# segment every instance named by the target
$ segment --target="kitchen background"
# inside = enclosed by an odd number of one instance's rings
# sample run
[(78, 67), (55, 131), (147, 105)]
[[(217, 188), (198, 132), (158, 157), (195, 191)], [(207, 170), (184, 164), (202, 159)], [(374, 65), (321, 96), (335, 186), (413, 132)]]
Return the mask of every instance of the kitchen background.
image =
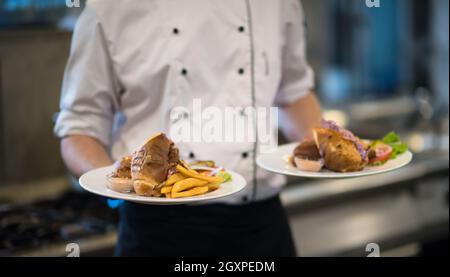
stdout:
[[(366, 247), (370, 242), (378, 244), (382, 256), (448, 256), (449, 122), (449, 74), (448, 23), (449, 0), (380, 0), (380, 8), (367, 8), (365, 0), (303, 0), (308, 29), (308, 58), (316, 72), (318, 94), (325, 108), (325, 116), (351, 129), (362, 137), (377, 138), (392, 130), (398, 131), (415, 154), (414, 161), (406, 167), (394, 172), (377, 176), (346, 180), (315, 180), (292, 178), (282, 193), (282, 199), (288, 210), (298, 251), (303, 256), (367, 256)], [(112, 255), (115, 241), (116, 202), (84, 193), (66, 172), (59, 153), (59, 143), (52, 133), (53, 121), (58, 105), (62, 77), (70, 46), (71, 31), (82, 8), (67, 8), (64, 0), (0, 0), (0, 256), (66, 256), (66, 243), (79, 242), (82, 256)]]

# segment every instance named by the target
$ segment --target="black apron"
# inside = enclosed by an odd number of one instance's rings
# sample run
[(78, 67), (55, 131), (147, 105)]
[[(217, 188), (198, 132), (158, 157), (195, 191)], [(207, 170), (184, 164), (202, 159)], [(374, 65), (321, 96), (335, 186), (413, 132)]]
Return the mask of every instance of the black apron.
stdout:
[(214, 204), (193, 206), (189, 205), (158, 206), (137, 204), (130, 202), (125, 202), (120, 208), (120, 216), (118, 240), (116, 251), (116, 256), (156, 256), (160, 257), (177, 256), (208, 256), (212, 257), (221, 256), (234, 257), (238, 256), (249, 257), (255, 256), (264, 257), (287, 257), (296, 255), (287, 216), (278, 196), (265, 200), (243, 205)]

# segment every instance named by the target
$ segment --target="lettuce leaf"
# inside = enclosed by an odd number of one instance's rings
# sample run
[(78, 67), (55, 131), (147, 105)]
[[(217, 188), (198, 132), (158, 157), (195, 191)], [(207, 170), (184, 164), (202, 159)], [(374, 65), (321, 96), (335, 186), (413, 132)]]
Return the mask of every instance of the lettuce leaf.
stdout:
[(383, 142), (389, 145), (393, 148), (393, 151), (391, 155), (391, 159), (394, 159), (399, 155), (407, 151), (408, 150), (408, 146), (406, 143), (402, 142), (400, 136), (394, 132), (390, 132), (382, 138), (382, 142)]
[(220, 171), (215, 175), (221, 177), (224, 179), (224, 182), (227, 182), (232, 180), (232, 178), (231, 174), (225, 171)]

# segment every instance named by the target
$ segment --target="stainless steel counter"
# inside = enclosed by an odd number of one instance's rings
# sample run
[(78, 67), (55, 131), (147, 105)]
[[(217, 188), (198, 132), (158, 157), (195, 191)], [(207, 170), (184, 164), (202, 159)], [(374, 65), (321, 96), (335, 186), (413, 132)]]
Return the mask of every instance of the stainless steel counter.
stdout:
[(418, 156), (412, 164), (397, 171), (385, 174), (353, 179), (317, 181), (306, 181), (287, 187), (282, 194), (282, 200), (288, 209), (293, 233), (298, 251), (301, 256), (364, 256), (368, 254), (365, 250), (367, 243), (376, 243), (380, 246), (381, 256), (407, 256), (419, 253), (424, 242), (431, 241), (448, 237), (449, 212), (448, 207), (448, 157), (436, 157), (432, 159)]
[(392, 189), (413, 185), (414, 181), (431, 174), (448, 171), (449, 165), (448, 155), (442, 153), (434, 156), (427, 155), (423, 156), (419, 155), (415, 156), (411, 164), (398, 170), (379, 175), (375, 175), (357, 178), (345, 179), (320, 180), (300, 179), (297, 181), (291, 181), (291, 184), (283, 190), (281, 197), (284, 204), (288, 207), (323, 201), (331, 198), (335, 200), (341, 197), (362, 193), (368, 193), (375, 190)]

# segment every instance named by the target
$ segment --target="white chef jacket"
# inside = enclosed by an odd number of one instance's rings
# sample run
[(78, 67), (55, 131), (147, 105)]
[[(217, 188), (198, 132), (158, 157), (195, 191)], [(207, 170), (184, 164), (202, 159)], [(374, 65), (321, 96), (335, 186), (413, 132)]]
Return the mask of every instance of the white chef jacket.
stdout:
[[(304, 97), (313, 87), (313, 73), (306, 60), (304, 18), (300, 3), (296, 0), (138, 0), (90, 0), (78, 20), (74, 31), (70, 55), (64, 75), (59, 115), (54, 130), (57, 136), (62, 137), (74, 134), (81, 134), (96, 138), (107, 146), (114, 160), (131, 153), (142, 145), (153, 133), (167, 132), (172, 124), (183, 124), (192, 119), (185, 115), (176, 120), (171, 120), (170, 114), (173, 107), (184, 106), (191, 110), (193, 98), (200, 98), (204, 106), (270, 107), (284, 105)], [(249, 183), (244, 190), (234, 196), (218, 200), (234, 205), (268, 198), (278, 193), (285, 180), (282, 176), (271, 174), (256, 167), (255, 142), (227, 143), (194, 143), (185, 142), (177, 144), (182, 159), (213, 160), (218, 164), (242, 174)]]

